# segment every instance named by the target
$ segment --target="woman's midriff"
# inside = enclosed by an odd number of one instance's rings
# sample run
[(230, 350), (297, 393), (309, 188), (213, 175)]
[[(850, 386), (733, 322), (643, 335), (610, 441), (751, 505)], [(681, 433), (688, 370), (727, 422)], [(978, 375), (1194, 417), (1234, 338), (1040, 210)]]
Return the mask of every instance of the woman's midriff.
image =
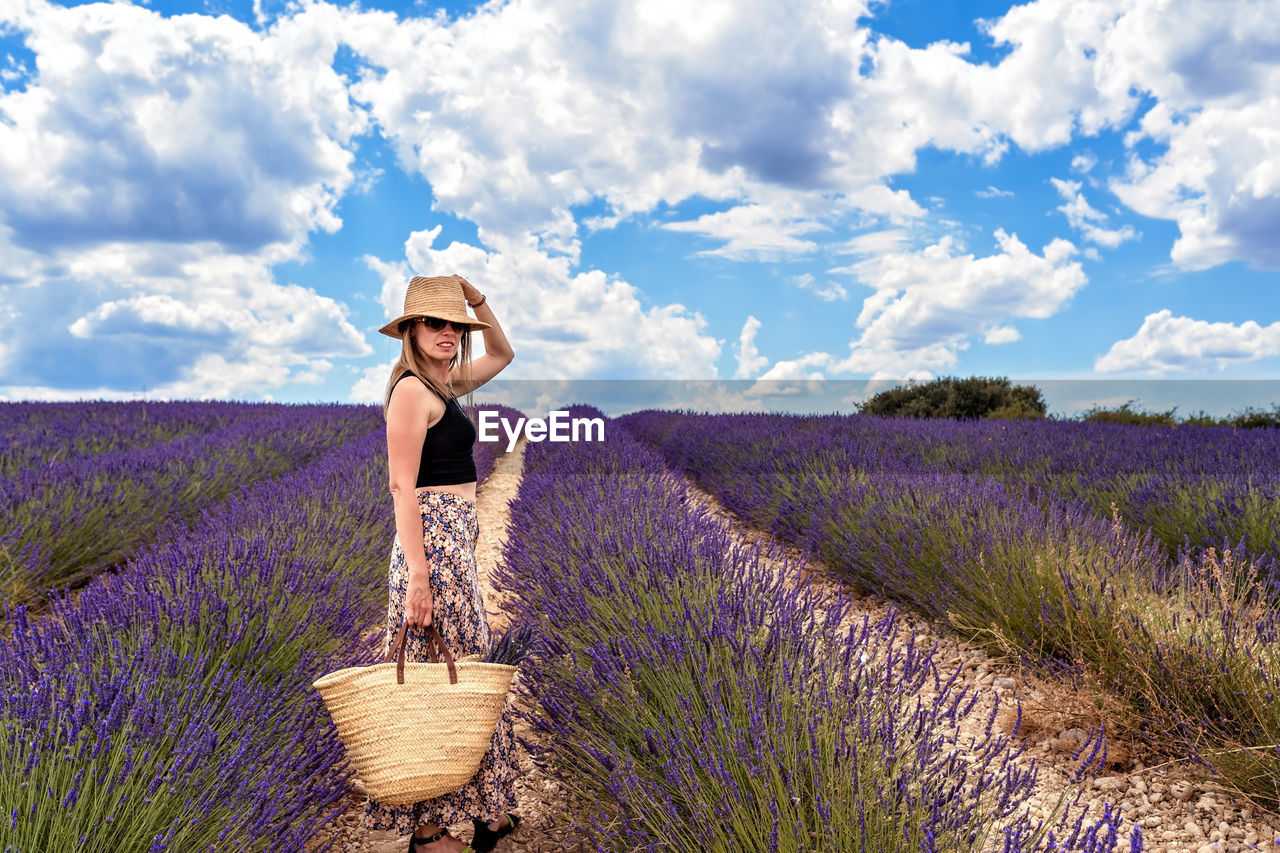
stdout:
[(415, 491), (416, 493), (431, 492), (452, 494), (465, 499), (473, 503), (476, 502), (477, 483), (475, 481), (468, 483), (418, 487)]

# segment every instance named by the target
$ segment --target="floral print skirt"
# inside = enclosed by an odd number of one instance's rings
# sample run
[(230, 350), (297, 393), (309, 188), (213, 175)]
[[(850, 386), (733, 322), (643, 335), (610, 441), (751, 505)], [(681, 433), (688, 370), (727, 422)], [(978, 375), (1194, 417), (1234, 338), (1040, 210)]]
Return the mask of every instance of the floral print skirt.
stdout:
[[(474, 554), (480, 526), (475, 503), (457, 495), (420, 489), (416, 491), (423, 524), (423, 537), (433, 597), (432, 619), (449, 649), (456, 656), (482, 652), (490, 637)], [(476, 775), (460, 790), (408, 805), (393, 805), (367, 800), (363, 825), (370, 830), (395, 830), (403, 836), (422, 824), (448, 826), (480, 818), (489, 822), (516, 808), (514, 783), (519, 771), (512, 721), (512, 704), (508, 701)], [(404, 618), (408, 572), (401, 540), (395, 537), (390, 561), (387, 631), (382, 649), (385, 657)], [(410, 628), (407, 633), (406, 661), (429, 661), (426, 629)]]

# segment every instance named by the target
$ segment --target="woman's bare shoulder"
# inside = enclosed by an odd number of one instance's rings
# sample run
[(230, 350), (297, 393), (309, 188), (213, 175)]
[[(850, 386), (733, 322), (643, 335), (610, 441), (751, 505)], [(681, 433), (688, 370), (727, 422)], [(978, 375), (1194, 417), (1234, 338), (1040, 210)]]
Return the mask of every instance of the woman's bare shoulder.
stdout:
[(401, 422), (417, 420), (425, 414), (428, 421), (434, 421), (444, 414), (446, 404), (424, 383), (410, 373), (398, 380), (391, 393), (387, 411), (388, 421), (396, 420)]

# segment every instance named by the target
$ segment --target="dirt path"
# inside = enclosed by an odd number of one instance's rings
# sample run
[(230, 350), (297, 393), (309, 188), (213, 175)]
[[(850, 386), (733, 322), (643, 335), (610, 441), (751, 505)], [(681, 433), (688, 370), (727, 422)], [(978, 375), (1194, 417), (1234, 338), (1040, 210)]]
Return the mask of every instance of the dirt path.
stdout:
[[(477, 567), (491, 628), (500, 629), (508, 624), (501, 598), (490, 585), (490, 577), (501, 557), (508, 533), (509, 502), (516, 497), (521, 479), (525, 443), (522, 438), (514, 451), (501, 457), (476, 496), (480, 530), (476, 551)], [(518, 810), (523, 822), (516, 832), (499, 843), (498, 851), (508, 852), (549, 853), (553, 851), (578, 851), (578, 845), (566, 836), (558, 784), (537, 770), (522, 744), (518, 747), (523, 777), (517, 782)], [(408, 837), (390, 831), (372, 832), (361, 827), (366, 798), (361, 787), (349, 795), (347, 809), (307, 846), (308, 851), (318, 850), (328, 841), (332, 850), (347, 853), (402, 853), (408, 848)], [(470, 822), (452, 827), (454, 836), (469, 840), (472, 830)], [(518, 722), (516, 728), (517, 739), (530, 739), (530, 733), (524, 724)], [(379, 626), (370, 633), (377, 634), (383, 627)]]
[[(483, 494), (478, 496), (481, 530), (477, 548), (477, 567), (490, 625), (493, 630), (504, 630), (508, 625), (508, 615), (503, 607), (503, 596), (494, 590), (489, 578), (500, 561), (509, 532), (510, 504), (517, 496), (522, 473), (526, 440), (521, 438), (515, 449), (501, 457), (485, 484)], [(558, 783), (539, 770), (521, 743), (519, 749), (522, 775), (516, 786), (521, 824), (517, 831), (499, 843), (498, 851), (527, 851), (531, 853), (551, 853), (555, 851), (580, 851), (581, 845), (568, 835), (563, 798)], [(531, 741), (534, 735), (523, 722), (517, 721), (515, 728), (517, 740)], [(517, 706), (527, 710), (523, 701)]]

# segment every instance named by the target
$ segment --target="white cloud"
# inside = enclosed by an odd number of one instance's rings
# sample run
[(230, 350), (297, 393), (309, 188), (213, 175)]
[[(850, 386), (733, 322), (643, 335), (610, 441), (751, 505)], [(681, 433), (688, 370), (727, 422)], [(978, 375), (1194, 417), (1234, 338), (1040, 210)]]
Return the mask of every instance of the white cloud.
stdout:
[(814, 275), (807, 273), (791, 277), (792, 282), (801, 289), (812, 291), (820, 298), (828, 302), (843, 301), (849, 298), (848, 292), (844, 286), (839, 283), (829, 281), (821, 285), (817, 284)]
[[(381, 277), (382, 281), (378, 299), (384, 314), (383, 323), (387, 322), (400, 316), (404, 310), (408, 283), (415, 273), (410, 271), (407, 261), (386, 262), (372, 255), (365, 255), (362, 260)], [(411, 234), (409, 240), (418, 244), (432, 245), (442, 230), (441, 225), (434, 228)], [(437, 274), (454, 274), (452, 273), (433, 273)]]
[[(977, 65), (967, 60), (967, 45), (940, 43), (918, 51), (892, 39), (880, 39), (870, 51), (876, 68), (868, 85), (876, 95), (869, 123), (894, 115), (901, 126), (885, 136), (885, 145), (900, 150), (901, 171), (910, 170), (915, 150), (925, 144), (997, 159), (1009, 141), (1030, 152), (1063, 146), (1077, 137), (1126, 127), (1146, 102), (1154, 102), (1127, 140), (1134, 148), (1125, 178), (1112, 180), (1112, 189), (1123, 202), (1144, 215), (1176, 221), (1182, 233), (1170, 255), (1183, 268), (1200, 269), (1237, 259), (1265, 268), (1280, 267), (1280, 245), (1272, 238), (1280, 215), (1280, 60), (1280, 19), (1272, 4), (1255, 0), (1204, 0), (1179, 3), (1174, 15), (1167, 0), (1040, 0), (1015, 7), (987, 26), (987, 35), (1010, 52), (996, 65)], [(1097, 160), (1089, 153), (1075, 157), (1072, 169), (1087, 173)], [(1148, 139), (1164, 150), (1151, 156), (1135, 145)], [(1124, 235), (1095, 229), (1094, 237), (1115, 241)]]
[(1086, 240), (1108, 248), (1115, 248), (1127, 240), (1136, 239), (1139, 235), (1132, 226), (1126, 224), (1121, 229), (1108, 229), (1101, 226), (1110, 219), (1107, 215), (1089, 205), (1082, 192), (1080, 182), (1050, 178), (1051, 182), (1066, 203), (1056, 208), (1065, 215), (1072, 228), (1080, 232)]
[[(1209, 107), (1180, 120), (1169, 111), (1155, 108), (1142, 121), (1144, 134), (1169, 145), (1166, 152), (1150, 161), (1132, 154), (1125, 179), (1112, 182), (1111, 189), (1123, 202), (1144, 215), (1176, 221), (1181, 233), (1170, 254), (1176, 265), (1188, 269), (1202, 269), (1239, 259), (1261, 268), (1280, 268), (1280, 242), (1274, 238), (1280, 225), (1280, 95), (1249, 104), (1236, 107)], [(1280, 73), (1275, 74), (1276, 86), (1280, 88)]]
[(984, 190), (975, 191), (975, 195), (980, 198), (990, 198), (1015, 197), (1015, 192), (1003, 190), (990, 185)]
[[(458, 241), (437, 249), (434, 244), (440, 229), (414, 232), (405, 243), (406, 261), (403, 267), (373, 258), (365, 259), (384, 275), (383, 303), (389, 320), (400, 313), (407, 278), (391, 278), (396, 274), (461, 274), (484, 292), (517, 356), (501, 377), (505, 379), (542, 379), (591, 377), (630, 378), (714, 378), (722, 342), (705, 334), (706, 319), (680, 304), (643, 306), (639, 290), (626, 282), (597, 270), (573, 273), (570, 258), (544, 252), (532, 234), (520, 241), (495, 239), (500, 245), (493, 251)], [(475, 335), (475, 344), (482, 345), (482, 334)]]
[(75, 320), (67, 329), (76, 338), (87, 339), (98, 335), (129, 334), (168, 334), (185, 337), (193, 335), (215, 335), (227, 332), (231, 320), (230, 311), (219, 305), (213, 305), (203, 310), (198, 306), (189, 305), (161, 293), (101, 303), (91, 312)]
[[(910, 241), (910, 234), (907, 230), (898, 228), (880, 230), (861, 234), (842, 243), (829, 245), (826, 249), (837, 254), (868, 255), (877, 255), (899, 250)], [(827, 270), (829, 272), (849, 272), (847, 268)]]
[(540, 234), (542, 250), (576, 255), (577, 226), (569, 208), (600, 198), (607, 212), (590, 217), (588, 228), (608, 227), (629, 216), (696, 197), (735, 203), (733, 208), (665, 227), (705, 234), (726, 244), (709, 252), (732, 258), (779, 257), (813, 250), (812, 233), (851, 211), (898, 220), (924, 214), (906, 192), (888, 189), (884, 178), (913, 165), (915, 148), (928, 141), (897, 131), (898, 115), (878, 115), (882, 99), (857, 72), (869, 31), (858, 24), (866, 5), (844, 0), (799, 5), (769, 0), (712, 0), (671, 18), (650, 2), (583, 3), (541, 2), (490, 4), (457, 21), (350, 12), (340, 37), (371, 65), (353, 90), (395, 145), (401, 164), (430, 180), (437, 208), (471, 220), (487, 235)]
[[(699, 166), (699, 142), (675, 128), (664, 102), (667, 78), (682, 59), (680, 50), (694, 35), (673, 31), (671, 26), (642, 19), (643, 8), (566, 7), (546, 3), (484, 6), (473, 15), (451, 22), (420, 17), (401, 21), (386, 13), (354, 14), (342, 37), (375, 67), (353, 89), (395, 144), (401, 163), (430, 180), (437, 207), (470, 219), (484, 231), (512, 238), (526, 232), (551, 233), (562, 246), (571, 241), (564, 230), (568, 208), (599, 196), (622, 215), (651, 208), (661, 199), (678, 201), (695, 192), (717, 199), (734, 195), (741, 176), (714, 173)], [(659, 32), (675, 40), (664, 48), (652, 41)]]
[(167, 384), (166, 389), (171, 396), (180, 398), (193, 397), (214, 399), (231, 397), (245, 388), (273, 388), (283, 385), (288, 373), (288, 363), (279, 351), (254, 347), (244, 354), (249, 357), (232, 360), (219, 353), (201, 353), (183, 377)]
[(350, 141), (366, 127), (363, 114), (349, 103), (343, 82), (329, 66), (336, 44), (325, 36), (324, 7), (295, 16), (263, 35), (229, 17), (165, 16), (130, 4), (100, 4), (66, 7), (26, 0), (4, 17), (38, 56), (39, 74), (26, 88), (0, 94), (0, 219), (12, 229), (12, 242), (36, 250), (140, 239), (190, 243), (211, 242), (239, 251), (253, 251), (274, 244), (297, 245), (311, 229), (336, 230), (335, 204), (352, 180)]
[(334, 365), (326, 359), (316, 359), (306, 363), (299, 369), (295, 369), (291, 377), (291, 381), (303, 384), (321, 384)]
[(0, 69), (0, 82), (7, 84), (6, 88), (16, 87), (17, 83), (29, 77), (32, 73), (29, 67), (10, 53), (4, 57), (4, 65)]
[(32, 388), (66, 386), (84, 388), (116, 387), (135, 393), (201, 397), (255, 395), (293, 381), (313, 381), (331, 368), (331, 358), (359, 358), (372, 352), (361, 333), (350, 323), (346, 306), (307, 287), (275, 282), (267, 259), (228, 255), (212, 247), (110, 245), (55, 255), (21, 283), (0, 284), (9, 310), (0, 315), (0, 329), (14, 345), (5, 373), (8, 385)]
[(1008, 341), (1010, 332), (997, 327), (1008, 318), (1045, 318), (1059, 311), (1087, 281), (1079, 262), (1072, 259), (1077, 250), (1070, 242), (1056, 238), (1036, 256), (1014, 235), (996, 230), (999, 253), (979, 258), (971, 254), (955, 254), (956, 242), (949, 236), (919, 252), (896, 252), (869, 259), (853, 266), (859, 280), (875, 292), (864, 300), (857, 324), (863, 333), (851, 343), (849, 356), (829, 366), (835, 372), (871, 372), (874, 378), (898, 378), (951, 367), (972, 336), (995, 334), (992, 343)]
[(759, 354), (755, 344), (755, 336), (761, 326), (760, 321), (753, 316), (748, 316), (741, 330), (737, 358), (737, 367), (734, 377), (740, 379), (749, 378), (764, 368), (768, 363), (768, 358)]
[[(1061, 117), (1075, 116), (1082, 133), (1126, 124), (1144, 96), (1155, 102), (1126, 140), (1133, 148), (1125, 177), (1111, 181), (1111, 190), (1127, 205), (1143, 215), (1175, 221), (1182, 232), (1171, 251), (1171, 259), (1183, 268), (1200, 269), (1238, 259), (1259, 267), (1280, 268), (1280, 250), (1272, 236), (1280, 219), (1280, 56), (1280, 20), (1272, 4), (1250, 0), (1179, 3), (1175, 15), (1162, 0), (1131, 0), (1118, 8), (1112, 3), (1043, 0), (1013, 9), (992, 28), (993, 35), (1017, 47), (999, 66), (1001, 70), (1024, 68), (1028, 76), (1015, 85), (1042, 101)], [(1159, 154), (1148, 155), (1136, 145), (1144, 139), (1157, 143)], [(992, 94), (1005, 95), (1016, 80), (999, 74), (1003, 81)]]
[(825, 301), (831, 302), (836, 301), (844, 301), (849, 299), (849, 295), (847, 289), (842, 285), (836, 282), (828, 282), (826, 285), (815, 289), (816, 294)]
[(366, 167), (358, 169), (355, 173), (351, 192), (363, 195), (371, 193), (385, 173), (384, 169), (373, 167)]
[(826, 352), (813, 352), (792, 360), (784, 360), (776, 362), (771, 368), (757, 378), (761, 382), (767, 382), (779, 380), (820, 380), (824, 378), (821, 372), (809, 368), (826, 366), (831, 363), (832, 357)]
[(398, 360), (398, 356), (389, 362), (376, 364), (366, 368), (361, 372), (349, 392), (348, 397), (349, 401), (355, 403), (373, 403), (381, 405), (384, 399), (391, 371)]
[(344, 81), (330, 67), (336, 47), (332, 8), (315, 5), (261, 33), (231, 18), (188, 15), (169, 17), (129, 4), (54, 5), (36, 0), (21, 0), (0, 10), (0, 26), (10, 27), (37, 56), (38, 73), (23, 88), (0, 93), (0, 250), (9, 261), (0, 282), (0, 294), (11, 309), (0, 317), (0, 334), (12, 344), (5, 375), (10, 387), (39, 395), (41, 388), (115, 389), (146, 396), (238, 396), (260, 394), (291, 381), (315, 383), (332, 368), (331, 357), (354, 358), (372, 352), (340, 303), (305, 287), (275, 281), (273, 265), (301, 256), (311, 231), (338, 229), (337, 202), (352, 185), (352, 140), (368, 126), (363, 113), (347, 97)]
[(891, 191), (884, 187), (873, 187), (837, 196), (775, 189), (759, 189), (756, 193), (763, 201), (741, 204), (723, 211), (703, 215), (694, 220), (663, 223), (660, 227), (666, 230), (695, 233), (723, 241), (722, 246), (696, 254), (723, 257), (740, 261), (753, 260), (764, 261), (808, 254), (818, 247), (818, 243), (801, 236), (833, 230), (828, 223), (843, 219), (853, 214), (876, 221), (883, 219), (898, 223), (918, 218), (924, 214), (905, 191)]
[(787, 255), (803, 255), (816, 249), (817, 244), (809, 240), (801, 239), (801, 235), (824, 229), (821, 224), (808, 220), (794, 220), (782, 218), (760, 205), (741, 205), (725, 211), (702, 215), (695, 220), (664, 223), (661, 227), (666, 230), (696, 233), (724, 241), (723, 245), (715, 249), (697, 252), (701, 255), (720, 256), (736, 260), (771, 260)]
[(991, 345), (997, 345), (1015, 342), (1021, 339), (1021, 333), (1016, 327), (1005, 325), (1002, 326), (998, 325), (988, 328), (984, 333), (984, 343)]
[(1097, 157), (1090, 152), (1086, 151), (1073, 156), (1070, 166), (1071, 170), (1078, 173), (1088, 173), (1097, 165)]
[(1167, 308), (1147, 316), (1134, 337), (1115, 342), (1106, 354), (1095, 361), (1094, 369), (1101, 372), (1136, 371), (1162, 374), (1195, 372), (1212, 373), (1261, 359), (1280, 356), (1280, 321), (1263, 327), (1252, 320), (1239, 324), (1197, 320), (1187, 317), (1175, 317)]
[(70, 401), (99, 400), (168, 399), (167, 395), (155, 392), (141, 393), (130, 391), (122, 391), (111, 387), (101, 386), (94, 388), (54, 388), (43, 386), (8, 385), (0, 387), (0, 399), (18, 401), (64, 402)]
[(140, 336), (177, 339), (188, 343), (194, 339), (212, 343), (221, 337), (234, 345), (279, 347), (298, 354), (364, 355), (371, 351), (361, 335), (346, 320), (346, 309), (334, 300), (297, 285), (280, 285), (265, 281), (257, 288), (218, 287), (212, 282), (203, 282), (196, 300), (182, 301), (169, 294), (151, 294), (104, 302), (71, 323), (68, 329), (75, 338), (108, 340), (113, 337)]

